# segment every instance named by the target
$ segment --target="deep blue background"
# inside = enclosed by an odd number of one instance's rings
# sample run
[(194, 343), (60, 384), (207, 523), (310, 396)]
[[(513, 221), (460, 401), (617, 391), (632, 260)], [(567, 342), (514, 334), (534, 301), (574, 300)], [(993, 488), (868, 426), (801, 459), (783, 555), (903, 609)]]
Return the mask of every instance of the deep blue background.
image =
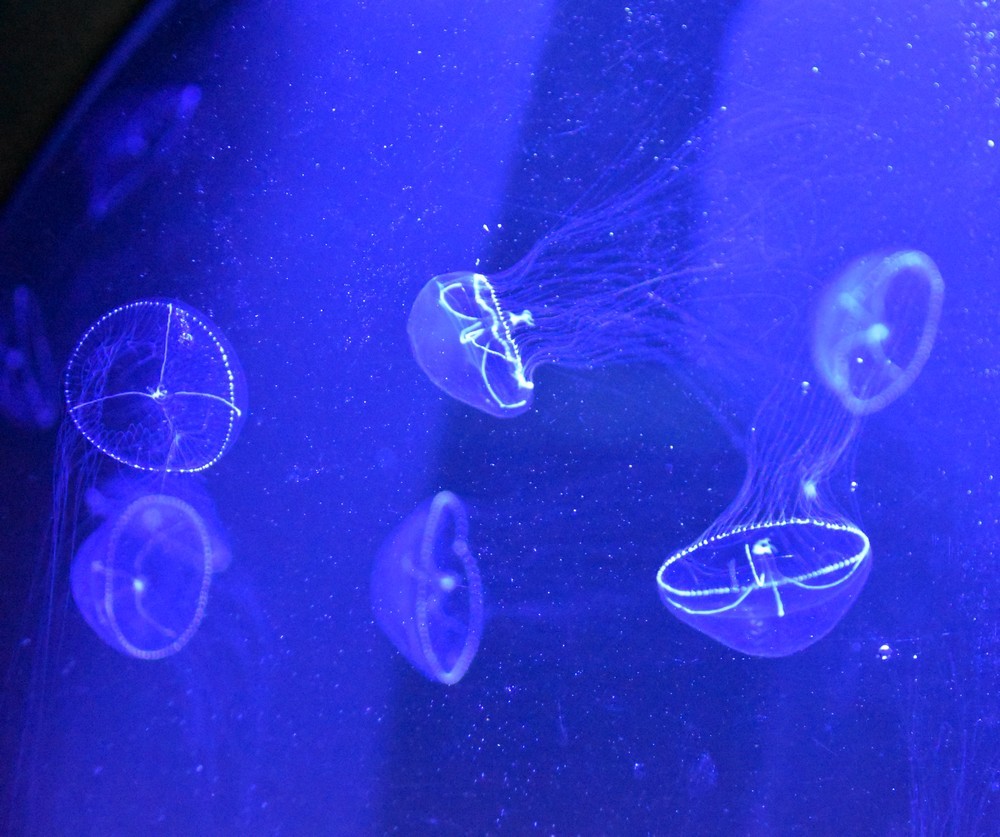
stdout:
[[(59, 359), (103, 310), (141, 296), (182, 298), (210, 315), (238, 350), (250, 388), (250, 418), (239, 441), (204, 481), (232, 545), (233, 565), (215, 581), (203, 627), (182, 654), (156, 664), (130, 660), (103, 646), (68, 603), (68, 567), (56, 565), (54, 595), (36, 589), (45, 572), (54, 436), (4, 429), (0, 554), (6, 576), (4, 639), (15, 651), (5, 686), (3, 745), (16, 772), (6, 799), (11, 829), (30, 833), (523, 832), (533, 827), (555, 833), (987, 833), (998, 814), (997, 609), (993, 595), (997, 532), (997, 292), (999, 107), (995, 8), (899, 11), (890, 3), (860, 3), (840, 13), (801, 4), (538, 2), (465, 4), (363, 2), (335, 8), (304, 2), (163, 4), (105, 69), (9, 207), (0, 232), (0, 280), (38, 293)], [(872, 539), (875, 567), (856, 605), (829, 637), (787, 660), (746, 659), (683, 626), (659, 604), (652, 576), (666, 555), (696, 537), (737, 491), (745, 460), (732, 441), (774, 383), (810, 372), (786, 362), (808, 339), (810, 303), (843, 265), (876, 248), (922, 248), (940, 265), (948, 290), (936, 352), (908, 394), (865, 424), (842, 480), (859, 482), (845, 502)], [(747, 352), (697, 370), (653, 364), (587, 373), (542, 369), (533, 411), (504, 423), (449, 402), (412, 363), (404, 332), (409, 303), (429, 276), (455, 269), (508, 267), (592, 187), (636, 175), (616, 164), (643, 139), (675, 147), (691, 135), (699, 138), (679, 241), (723, 265), (697, 306), (711, 331), (745, 343)], [(466, 498), (488, 602), (483, 644), (464, 681), (450, 689), (423, 680), (375, 628), (368, 601), (368, 572), (381, 540), (419, 503), (443, 487)], [(150, 155), (104, 217), (87, 216), (103, 141), (120, 121), (169, 122), (171, 95), (193, 83), (203, 91), (197, 110)], [(45, 644), (37, 626), (50, 618), (59, 628)]]

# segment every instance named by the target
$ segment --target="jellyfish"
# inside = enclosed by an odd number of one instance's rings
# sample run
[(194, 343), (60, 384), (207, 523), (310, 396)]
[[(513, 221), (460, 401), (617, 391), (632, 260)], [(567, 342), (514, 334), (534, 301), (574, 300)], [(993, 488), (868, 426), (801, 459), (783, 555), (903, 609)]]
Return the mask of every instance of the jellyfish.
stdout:
[[(234, 442), (246, 412), (246, 389), (238, 360), (216, 325), (183, 303), (152, 300), (129, 303), (109, 311), (86, 330), (69, 359), (64, 376), (66, 417), (59, 430), (54, 468), (52, 531), (46, 575), (47, 596), (54, 603), (67, 561), (72, 557), (72, 585), (81, 612), (104, 641), (133, 656), (179, 650), (189, 638), (180, 622), (186, 607), (180, 602), (173, 618), (162, 615), (163, 603), (173, 589), (182, 600), (191, 591), (170, 587), (167, 560), (187, 550), (187, 562), (176, 567), (191, 567), (195, 555), (207, 556), (214, 571), (223, 568), (229, 554), (209, 513), (210, 504), (200, 488), (199, 475), (218, 461)], [(139, 631), (139, 606), (174, 639), (157, 646)], [(136, 563), (155, 568), (146, 584), (133, 569)], [(132, 611), (124, 602), (123, 579), (133, 585)], [(185, 547), (170, 541), (175, 533), (186, 540)], [(41, 644), (46, 647), (48, 626), (43, 624)], [(162, 499), (140, 502), (146, 496)]]
[(135, 469), (166, 473), (202, 471), (214, 465), (235, 441), (246, 413), (246, 386), (237, 357), (222, 334), (208, 318), (187, 305), (175, 301), (143, 300), (117, 307), (100, 318), (86, 331), (73, 352), (65, 371), (65, 397), (68, 416), (79, 431), (99, 452)]
[(703, 295), (701, 284), (722, 266), (714, 264), (697, 265), (697, 254), (686, 250), (683, 202), (686, 174), (685, 159), (693, 153), (693, 140), (674, 156), (657, 160), (654, 169), (643, 179), (605, 199), (582, 202), (563, 223), (545, 235), (515, 265), (497, 272), (455, 271), (433, 277), (418, 291), (406, 325), (413, 356), (427, 377), (449, 396), (495, 417), (512, 418), (532, 408), (537, 368), (546, 364), (583, 369), (641, 361), (664, 361), (681, 367), (686, 358), (704, 366), (714, 351), (746, 352), (748, 347), (706, 331), (697, 310)]
[(828, 387), (815, 387), (807, 380), (777, 389), (763, 404), (752, 426), (747, 445), (747, 471), (739, 494), (721, 516), (693, 543), (668, 557), (656, 575), (661, 600), (683, 621), (735, 650), (757, 656), (784, 656), (810, 646), (831, 631), (858, 597), (870, 571), (871, 545), (867, 534), (839, 510), (832, 497), (830, 478), (857, 435), (862, 416), (885, 406), (913, 381), (931, 350), (944, 286), (932, 261), (921, 253), (912, 251), (858, 260), (825, 291), (819, 306), (813, 350), (829, 360), (837, 356), (870, 370), (837, 379), (836, 364), (818, 364)]
[(679, 619), (729, 647), (753, 656), (781, 657), (808, 647), (831, 631), (859, 595), (870, 569), (871, 550), (868, 535), (837, 508), (828, 495), (828, 478), (856, 433), (857, 421), (823, 389), (802, 381), (797, 387), (778, 388), (756, 417), (747, 442), (747, 471), (738, 496), (696, 541), (669, 556), (655, 576), (661, 599)]
[(42, 314), (36, 296), (26, 286), (18, 286), (13, 290), (10, 308), (0, 312), (0, 413), (14, 425), (24, 428), (47, 429), (53, 426), (58, 416), (58, 379)]
[(137, 659), (156, 660), (179, 652), (195, 634), (205, 614), (213, 574), (228, 566), (228, 552), (201, 499), (201, 512), (192, 502), (170, 493), (139, 494), (124, 505), (102, 510), (107, 519), (80, 545), (71, 563), (71, 591), (79, 611), (96, 635), (113, 649)]
[(448, 685), (458, 683), (465, 675), (477, 652), (483, 627), (483, 595), (478, 566), (469, 544), (468, 516), (464, 503), (453, 493), (443, 490), (412, 512), (388, 538), (379, 551), (372, 574), (371, 599), (376, 620), (384, 633), (415, 669), (429, 679)]
[(859, 416), (879, 411), (902, 394), (918, 376), (933, 347), (943, 302), (944, 282), (936, 265), (925, 253), (915, 250), (865, 256), (849, 265), (827, 291), (818, 310), (813, 338), (813, 359), (823, 381), (840, 399), (846, 409)]
[(124, 202), (156, 173), (166, 169), (172, 156), (176, 154), (201, 101), (202, 91), (198, 85), (189, 84), (138, 95), (129, 96), (95, 118), (97, 128), (82, 142), (82, 153), (90, 171), (91, 189), (88, 209), (91, 217), (99, 221)]

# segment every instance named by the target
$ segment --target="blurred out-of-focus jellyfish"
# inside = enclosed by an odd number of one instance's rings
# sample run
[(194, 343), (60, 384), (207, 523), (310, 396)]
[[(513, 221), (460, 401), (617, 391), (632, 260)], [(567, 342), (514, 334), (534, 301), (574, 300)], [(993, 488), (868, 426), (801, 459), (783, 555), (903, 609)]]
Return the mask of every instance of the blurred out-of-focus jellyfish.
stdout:
[(848, 410), (857, 415), (876, 412), (894, 400), (907, 389), (918, 375), (931, 352), (938, 327), (944, 292), (944, 282), (936, 265), (925, 253), (914, 250), (867, 256), (852, 263), (828, 289), (818, 309), (813, 339), (813, 360), (823, 380), (837, 395)]
[(158, 173), (169, 171), (170, 158), (176, 154), (202, 99), (202, 90), (198, 85), (190, 84), (141, 94), (126, 94), (123, 99), (92, 119), (94, 128), (81, 144), (81, 152), (90, 171), (91, 188), (88, 209), (91, 218), (102, 219)]
[(540, 240), (511, 268), (488, 275), (468, 270), (435, 276), (423, 286), (412, 305), (407, 328), (413, 355), (429, 379), (449, 396), (496, 417), (514, 417), (531, 408), (535, 370), (544, 363), (582, 369), (643, 360), (676, 360), (693, 354), (688, 340), (698, 340), (697, 355), (703, 359), (708, 352), (706, 329), (697, 327), (692, 288), (706, 278), (708, 267), (694, 265), (692, 254), (686, 252), (681, 160), (691, 148), (676, 157), (660, 160), (652, 174), (635, 186), (577, 212)]
[(747, 445), (749, 467), (737, 498), (697, 540), (670, 556), (656, 574), (661, 599), (678, 618), (721, 643), (746, 654), (771, 657), (787, 655), (811, 645), (832, 630), (860, 593), (870, 569), (869, 537), (828, 501), (826, 479), (854, 435), (856, 420), (822, 389), (803, 382), (797, 389), (766, 403), (751, 429)]
[(371, 581), (371, 600), (377, 622), (386, 635), (413, 666), (429, 679), (451, 686), (463, 678), (477, 652), (483, 627), (483, 594), (478, 567), (469, 545), (467, 512), (461, 499), (451, 492), (442, 491), (411, 513), (383, 544), (376, 558)]
[(219, 542), (218, 534), (210, 531), (205, 519), (193, 505), (174, 495), (146, 494), (115, 510), (80, 546), (71, 563), (71, 592), (81, 614), (100, 639), (122, 654), (141, 659), (158, 659), (177, 653), (194, 636), (204, 616), (213, 572), (220, 568), (214, 561), (213, 543)]
[(246, 385), (237, 357), (220, 331), (209, 319), (185, 304), (173, 301), (143, 300), (121, 306), (106, 313), (85, 332), (71, 355), (65, 374), (65, 400), (69, 417), (82, 435), (100, 452), (130, 467), (163, 473), (201, 471), (215, 464), (236, 439), (246, 413)]
[(0, 414), (13, 424), (23, 428), (47, 429), (54, 424), (58, 415), (58, 379), (42, 314), (36, 297), (27, 287), (19, 286), (13, 289), (10, 307), (4, 306), (0, 313)]

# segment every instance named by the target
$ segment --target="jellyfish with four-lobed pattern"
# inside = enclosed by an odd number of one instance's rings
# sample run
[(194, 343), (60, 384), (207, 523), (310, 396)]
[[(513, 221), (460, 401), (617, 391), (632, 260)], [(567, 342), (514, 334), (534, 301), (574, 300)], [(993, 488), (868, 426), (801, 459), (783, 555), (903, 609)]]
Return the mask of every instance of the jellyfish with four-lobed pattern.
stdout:
[(144, 300), (121, 306), (105, 314), (87, 330), (75, 348), (65, 371), (64, 390), (68, 415), (81, 434), (102, 453), (135, 469), (159, 472), (197, 472), (211, 467), (235, 441), (246, 413), (246, 387), (237, 357), (219, 330), (205, 316), (189, 306), (174, 301)]

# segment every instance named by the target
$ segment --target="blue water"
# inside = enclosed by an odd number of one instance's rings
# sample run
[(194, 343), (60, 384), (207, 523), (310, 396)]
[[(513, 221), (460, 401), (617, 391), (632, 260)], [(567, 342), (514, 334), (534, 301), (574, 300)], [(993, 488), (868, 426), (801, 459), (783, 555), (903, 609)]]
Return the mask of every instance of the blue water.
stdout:
[[(1000, 255), (1000, 14), (992, 4), (804, 3), (578, 2), (328, 4), (299, 0), (284, 4), (156, 3), (84, 90), (1, 218), (0, 547), (5, 674), (1, 734), (4, 832), (32, 834), (522, 833), (587, 834), (993, 834), (1000, 812), (996, 557), (998, 520), (996, 264)], [(178, 430), (168, 410), (155, 438), (140, 417), (94, 442), (71, 420), (56, 376), (94, 321), (135, 300), (175, 301), (204, 317), (242, 367), (239, 438), (221, 440), (200, 472), (137, 471), (122, 445), (150, 437), (171, 457), (211, 421)], [(511, 313), (533, 369), (530, 408), (501, 418), (427, 377), (406, 324), (427, 281), (454, 271), (492, 276)], [(939, 268), (945, 293), (929, 350), (920, 356), (929, 296), (913, 281), (872, 319), (866, 264), (916, 250)], [(712, 542), (721, 561), (689, 570), (690, 588), (749, 595), (679, 612), (656, 582), (658, 569), (688, 546), (765, 515), (765, 531)], [(879, 363), (888, 345), (921, 362), (885, 399), (900, 364)], [(183, 382), (159, 389), (157, 376), (139, 401), (153, 414)], [(786, 556), (817, 559), (800, 573), (787, 569)], [(854, 565), (843, 585), (814, 582)], [(470, 356), (455, 354), (440, 369), (459, 370)], [(733, 581), (701, 585), (709, 569)]]

